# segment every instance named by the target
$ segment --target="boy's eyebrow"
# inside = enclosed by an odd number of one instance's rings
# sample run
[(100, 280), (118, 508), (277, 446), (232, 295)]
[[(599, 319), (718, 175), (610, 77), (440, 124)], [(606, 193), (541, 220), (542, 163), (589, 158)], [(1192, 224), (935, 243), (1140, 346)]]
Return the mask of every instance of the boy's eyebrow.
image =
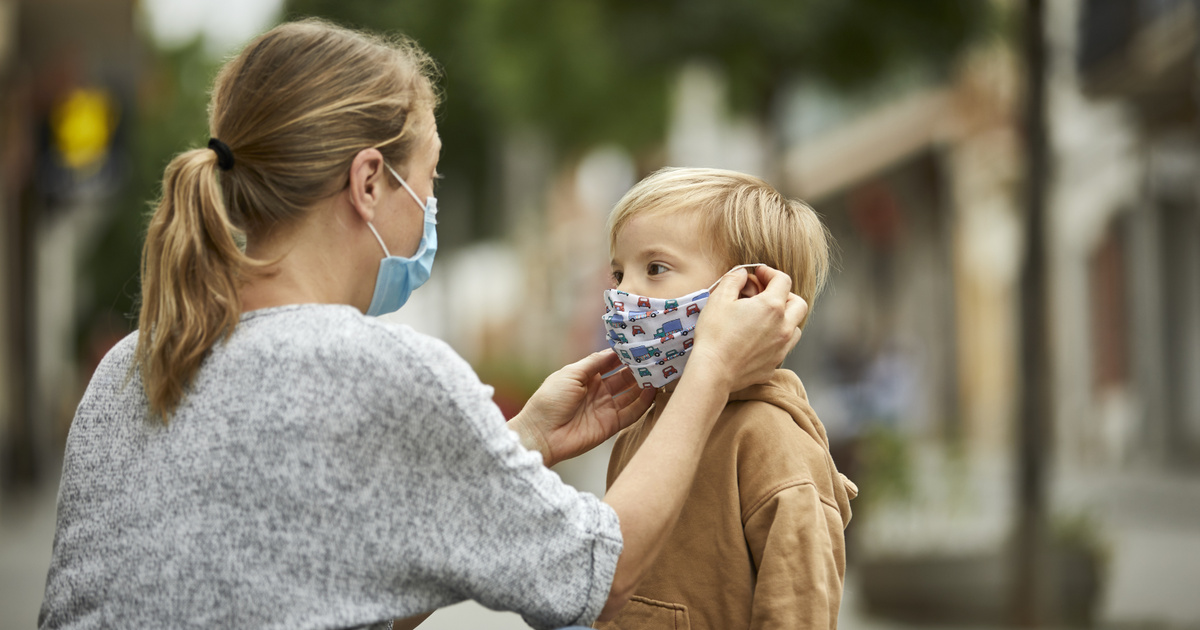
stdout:
[[(639, 252), (635, 258), (647, 259), (662, 258), (672, 258), (676, 257), (676, 254), (668, 250), (656, 247)], [(614, 258), (610, 260), (610, 267), (618, 266), (618, 261)]]
[(663, 257), (670, 258), (676, 256), (673, 252), (663, 249), (654, 248), (642, 252), (642, 256), (646, 258), (658, 258)]

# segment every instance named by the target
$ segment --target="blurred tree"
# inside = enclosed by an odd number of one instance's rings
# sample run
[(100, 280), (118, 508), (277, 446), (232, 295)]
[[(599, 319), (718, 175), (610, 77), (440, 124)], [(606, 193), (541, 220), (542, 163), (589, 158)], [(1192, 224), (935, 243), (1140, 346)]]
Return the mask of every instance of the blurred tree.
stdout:
[(113, 332), (113, 328), (131, 330), (136, 326), (141, 246), (152, 203), (157, 199), (165, 166), (176, 153), (203, 145), (207, 138), (207, 95), (217, 64), (204, 54), (202, 41), (198, 40), (175, 50), (147, 50), (147, 69), (136, 100), (136, 122), (130, 126), (129, 150), (131, 155), (128, 178), (115, 202), (113, 215), (81, 272), (83, 283), (93, 289), (94, 302), (84, 314), (78, 340), (80, 349), (85, 349), (91, 335)]
[[(316, 15), (356, 28), (402, 31), (420, 42), (446, 69), (446, 120), (486, 129), (531, 123), (546, 129), (559, 148), (578, 151), (601, 141), (616, 141), (636, 151), (660, 140), (665, 129), (669, 80), (683, 63), (700, 58), (715, 63), (728, 74), (736, 109), (766, 112), (788, 79), (803, 75), (845, 89), (855, 89), (899, 67), (916, 64), (943, 71), (959, 49), (987, 25), (989, 5), (981, 0), (932, 0), (916, 5), (879, 0), (695, 0), (649, 3), (638, 0), (578, 0), (566, 3), (537, 0), (365, 0), (349, 3), (338, 0), (291, 0), (286, 4), (289, 17)], [(457, 118), (470, 113), (471, 121)]]
[[(673, 2), (643, 2), (639, 0), (355, 0), (288, 0), (285, 17), (320, 16), (347, 26), (381, 32), (402, 31), (415, 39), (443, 65), (445, 101), (439, 113), (444, 150), (443, 169), (465, 197), (456, 213), (471, 214), (469, 239), (495, 234), (499, 226), (493, 212), (493, 165), (508, 133), (534, 128), (567, 160), (600, 143), (618, 143), (639, 156), (660, 146), (667, 130), (672, 81), (683, 64), (700, 59), (721, 68), (729, 82), (732, 108), (767, 122), (789, 80), (802, 77), (848, 91), (866, 86), (895, 70), (916, 67), (945, 73), (957, 51), (988, 26), (990, 4), (984, 0), (927, 0), (917, 5), (880, 0), (677, 0)], [(119, 208), (84, 273), (95, 290), (96, 304), (86, 321), (136, 316), (138, 261), (148, 205), (157, 197), (163, 169), (174, 154), (205, 142), (207, 94), (217, 65), (198, 40), (179, 49), (148, 51), (148, 77), (139, 94), (130, 141), (132, 169)]]
[[(535, 128), (549, 139), (553, 149), (570, 157), (602, 142), (615, 142), (638, 154), (661, 145), (666, 130), (672, 81), (683, 64), (700, 59), (721, 68), (729, 81), (732, 108), (768, 122), (779, 95), (791, 79), (802, 77), (848, 91), (861, 87), (894, 70), (914, 66), (945, 73), (956, 52), (988, 25), (991, 5), (983, 0), (928, 0), (917, 5), (886, 0), (678, 0), (674, 2), (644, 2), (640, 0), (574, 0), (565, 3), (540, 0), (288, 0), (286, 17), (319, 16), (347, 26), (382, 31), (399, 30), (414, 38), (443, 65), (445, 101), (440, 114), (444, 154), (443, 167), (460, 186), (485, 190), (488, 161), (501, 137), (515, 129)], [(487, 204), (473, 203), (468, 212), (483, 213)], [(473, 224), (487, 227), (489, 218), (477, 215)]]

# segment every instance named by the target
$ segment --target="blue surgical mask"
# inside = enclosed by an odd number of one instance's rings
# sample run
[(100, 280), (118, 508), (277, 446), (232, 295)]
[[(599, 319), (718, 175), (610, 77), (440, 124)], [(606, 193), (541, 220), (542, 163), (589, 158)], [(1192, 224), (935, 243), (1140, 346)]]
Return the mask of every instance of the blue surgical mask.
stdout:
[(378, 316), (396, 311), (405, 303), (413, 291), (419, 287), (429, 278), (437, 247), (436, 221), (437, 207), (436, 197), (430, 195), (423, 205), (415, 192), (390, 166), (385, 164), (388, 170), (424, 209), (424, 232), (417, 252), (410, 258), (392, 256), (374, 226), (368, 221), (368, 226), (375, 235), (384, 251), (384, 257), (381, 262), (371, 303), (366, 314), (370, 316)]

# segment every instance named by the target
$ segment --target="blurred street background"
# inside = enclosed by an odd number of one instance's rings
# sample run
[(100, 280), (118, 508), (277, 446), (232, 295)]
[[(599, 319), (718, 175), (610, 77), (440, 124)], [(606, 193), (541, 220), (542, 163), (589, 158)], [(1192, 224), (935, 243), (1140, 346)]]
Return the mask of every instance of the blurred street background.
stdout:
[[(1200, 628), (1200, 0), (698, 0), (667, 2), (597, 0), (0, 0), (0, 629), (34, 626), (49, 559), (57, 476), (74, 409), (99, 358), (135, 326), (140, 248), (147, 214), (169, 157), (207, 142), (206, 96), (220, 61), (279, 20), (316, 15), (351, 27), (410, 34), (442, 64), (439, 256), (431, 279), (393, 319), (446, 340), (475, 367), (506, 413), (514, 413), (549, 371), (604, 346), (600, 318), (609, 274), (604, 222), (615, 201), (638, 179), (665, 165), (722, 167), (753, 173), (817, 208), (838, 243), (838, 266), (787, 366), (798, 372), (831, 437), (838, 466), (861, 487), (851, 526), (842, 628), (1007, 627)], [(422, 628), (525, 628), (518, 618), (466, 603), (435, 614)], [(556, 469), (569, 484), (603, 494), (606, 447)]]

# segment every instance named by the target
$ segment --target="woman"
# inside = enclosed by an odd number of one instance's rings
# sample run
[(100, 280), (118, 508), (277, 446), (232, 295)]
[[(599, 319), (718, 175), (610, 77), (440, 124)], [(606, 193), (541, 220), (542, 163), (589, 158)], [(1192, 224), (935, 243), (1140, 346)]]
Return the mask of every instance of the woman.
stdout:
[(602, 501), (564, 485), (546, 466), (586, 451), (644, 413), (653, 396), (635, 387), (627, 370), (602, 379), (621, 364), (611, 352), (597, 353), (553, 374), (508, 426), (467, 364), (439, 341), (367, 316), (395, 310), (428, 275), (436, 247), (434, 181), (440, 146), (435, 124), (432, 61), (411, 42), (390, 43), (314, 21), (282, 25), (252, 41), (217, 77), (210, 107), (210, 147), (182, 153), (169, 164), (143, 252), (143, 292), (139, 329), (112, 350), (98, 369), (77, 412), (66, 449), (53, 558), (39, 623), (43, 627), (362, 627), (419, 615), (470, 597), (491, 608), (518, 611), (534, 627), (555, 627), (610, 616), (625, 603), (677, 516), (707, 433), (730, 392), (766, 379), (796, 341), (806, 305), (789, 290), (787, 275), (763, 270), (764, 294), (738, 301), (745, 271), (720, 283), (703, 315), (689, 368), (652, 436)]

